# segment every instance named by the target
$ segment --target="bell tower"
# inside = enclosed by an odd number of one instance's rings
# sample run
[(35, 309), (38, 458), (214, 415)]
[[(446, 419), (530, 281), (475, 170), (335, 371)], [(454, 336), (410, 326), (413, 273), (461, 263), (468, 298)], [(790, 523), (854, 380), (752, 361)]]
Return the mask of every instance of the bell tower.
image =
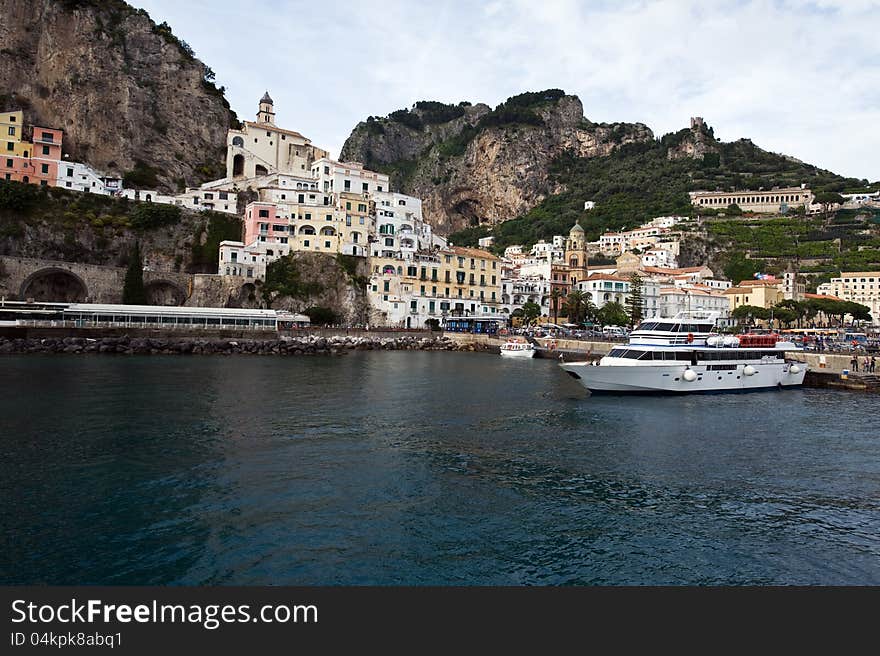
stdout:
[(578, 282), (588, 278), (588, 254), (584, 229), (582, 228), (577, 221), (570, 231), (565, 248), (565, 263), (569, 268), (570, 279), (573, 287)]
[(274, 124), (274, 118), (275, 114), (273, 101), (267, 91), (259, 102), (259, 111), (257, 115), (257, 122), (265, 124)]

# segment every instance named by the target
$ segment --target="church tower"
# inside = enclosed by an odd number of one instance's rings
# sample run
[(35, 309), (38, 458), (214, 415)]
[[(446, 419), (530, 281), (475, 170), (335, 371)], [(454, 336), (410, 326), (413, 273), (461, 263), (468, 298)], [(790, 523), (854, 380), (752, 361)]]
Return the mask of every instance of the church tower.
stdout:
[(583, 228), (576, 222), (569, 232), (569, 236), (566, 241), (565, 252), (565, 262), (569, 269), (569, 275), (572, 286), (588, 277), (588, 254), (585, 235)]
[(259, 111), (257, 115), (257, 122), (264, 124), (274, 124), (274, 103), (267, 91), (259, 102)]

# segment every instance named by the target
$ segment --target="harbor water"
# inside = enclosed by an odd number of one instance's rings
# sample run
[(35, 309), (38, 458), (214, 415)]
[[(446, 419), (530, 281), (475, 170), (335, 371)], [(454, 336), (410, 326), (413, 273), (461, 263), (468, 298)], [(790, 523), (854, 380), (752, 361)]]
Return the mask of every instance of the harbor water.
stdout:
[(487, 354), (410, 352), (355, 352), (340, 357), (202, 356), (7, 356), (0, 359), (5, 386), (0, 405), (0, 545), (0, 584), (204, 584), (208, 585), (415, 584), (493, 585), (696, 584), (880, 584), (880, 396), (811, 389), (684, 397), (590, 397), (551, 360), (510, 360)]

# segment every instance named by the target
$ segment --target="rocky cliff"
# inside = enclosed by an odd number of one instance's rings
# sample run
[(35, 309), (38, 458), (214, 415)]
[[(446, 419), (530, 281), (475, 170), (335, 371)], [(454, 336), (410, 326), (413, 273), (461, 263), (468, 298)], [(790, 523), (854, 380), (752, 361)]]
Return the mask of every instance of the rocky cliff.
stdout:
[(193, 184), (217, 175), (224, 155), (226, 129), (236, 120), (221, 90), (215, 87), (211, 70), (195, 57), (187, 44), (177, 38), (166, 24), (156, 25), (143, 10), (137, 10), (120, 0), (0, 0), (0, 110), (24, 109), (27, 122), (65, 130), (64, 150), (70, 157), (115, 174), (128, 174), (132, 184), (176, 189), (186, 183)]
[(341, 159), (358, 162), (392, 174), (392, 185), (402, 191), (422, 198), (425, 217), (439, 231), (446, 234), (482, 223), (494, 224), (521, 215), (550, 195), (562, 191), (549, 174), (553, 159), (565, 152), (586, 158), (607, 155), (625, 144), (653, 141), (653, 134), (647, 126), (637, 123), (596, 124), (585, 119), (581, 101), (574, 96), (553, 89), (511, 97), (493, 110), (483, 104), (446, 105), (434, 102), (419, 102), (411, 109), (394, 112), (383, 118), (370, 117), (357, 125), (342, 148)]

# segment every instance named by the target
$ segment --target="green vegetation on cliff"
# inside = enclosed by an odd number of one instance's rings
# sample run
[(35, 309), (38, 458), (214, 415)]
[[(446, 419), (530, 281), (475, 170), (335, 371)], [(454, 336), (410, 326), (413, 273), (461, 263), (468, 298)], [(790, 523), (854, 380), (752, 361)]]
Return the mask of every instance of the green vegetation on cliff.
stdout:
[[(478, 237), (495, 235), (495, 249), (499, 251), (511, 244), (531, 245), (540, 239), (550, 239), (553, 235), (566, 234), (575, 221), (579, 221), (591, 241), (605, 231), (634, 227), (654, 217), (666, 215), (693, 215), (694, 211), (686, 192), (699, 189), (735, 190), (807, 185), (815, 192), (846, 186), (867, 186), (867, 181), (848, 178), (758, 148), (746, 140), (720, 145), (718, 157), (701, 160), (688, 158), (668, 159), (668, 148), (676, 144), (677, 133), (653, 142), (623, 145), (608, 156), (592, 158), (579, 158), (567, 153), (555, 159), (549, 172), (552, 181), (565, 188), (561, 193), (552, 195), (523, 215), (492, 227), (476, 227), (451, 234), (450, 239), (458, 245), (475, 245)], [(803, 246), (805, 255), (828, 252), (828, 245), (811, 244)], [(594, 210), (583, 211), (584, 201), (595, 201)], [(822, 241), (813, 234), (803, 241)], [(774, 224), (774, 229), (784, 231), (785, 225)]]

